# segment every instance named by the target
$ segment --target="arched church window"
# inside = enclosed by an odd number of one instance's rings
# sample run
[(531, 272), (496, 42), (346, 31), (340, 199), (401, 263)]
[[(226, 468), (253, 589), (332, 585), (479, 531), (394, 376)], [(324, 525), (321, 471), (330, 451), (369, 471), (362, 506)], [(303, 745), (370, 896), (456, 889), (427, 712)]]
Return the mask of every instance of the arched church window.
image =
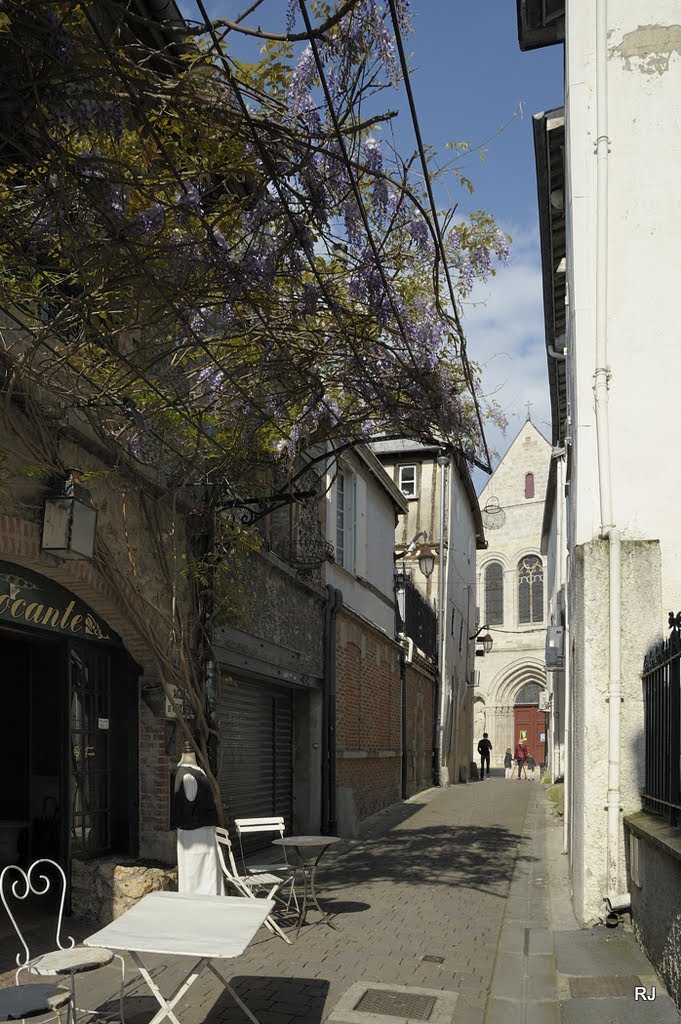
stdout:
[(518, 567), (518, 620), (520, 624), (543, 622), (543, 565), (541, 559), (535, 555), (529, 555), (520, 560)]
[(503, 625), (503, 566), (497, 562), (492, 562), (485, 569), (485, 609), (484, 622), (490, 625)]
[(539, 705), (540, 687), (537, 683), (527, 683), (517, 694), (514, 701), (515, 705)]
[(530, 472), (525, 475), (525, 499), (533, 499), (535, 493), (534, 474)]

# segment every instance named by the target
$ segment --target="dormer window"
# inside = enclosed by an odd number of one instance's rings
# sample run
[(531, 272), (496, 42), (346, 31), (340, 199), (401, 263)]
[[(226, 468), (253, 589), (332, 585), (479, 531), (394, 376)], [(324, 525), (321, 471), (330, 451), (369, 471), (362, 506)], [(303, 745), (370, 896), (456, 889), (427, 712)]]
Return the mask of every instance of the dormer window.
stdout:
[(525, 499), (533, 499), (535, 491), (534, 482), (534, 473), (527, 473), (525, 476)]
[(405, 465), (399, 467), (399, 481), (398, 486), (406, 498), (417, 498), (416, 479), (416, 465)]

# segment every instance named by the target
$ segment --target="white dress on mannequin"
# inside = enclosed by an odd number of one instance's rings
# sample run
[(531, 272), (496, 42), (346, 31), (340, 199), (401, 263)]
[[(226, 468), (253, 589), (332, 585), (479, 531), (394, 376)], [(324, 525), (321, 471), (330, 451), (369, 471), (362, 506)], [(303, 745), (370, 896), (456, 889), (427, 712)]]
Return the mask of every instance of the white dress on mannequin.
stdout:
[[(178, 892), (206, 895), (222, 895), (224, 892), (223, 879), (217, 852), (214, 824), (189, 829), (177, 828)], [(190, 768), (183, 775), (180, 782), (184, 797), (190, 804), (195, 802), (199, 789), (199, 785), (194, 773), (199, 773), (205, 777), (205, 773), (197, 765), (181, 761), (177, 769)]]

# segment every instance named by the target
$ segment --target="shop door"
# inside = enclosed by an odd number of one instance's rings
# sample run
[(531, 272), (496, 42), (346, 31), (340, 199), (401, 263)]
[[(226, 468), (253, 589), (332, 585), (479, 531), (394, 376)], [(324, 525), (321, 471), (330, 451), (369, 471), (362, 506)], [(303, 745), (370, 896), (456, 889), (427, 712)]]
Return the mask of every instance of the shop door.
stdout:
[(107, 853), (137, 854), (137, 725), (136, 672), (131, 661), (124, 652), (73, 641), (68, 648), (68, 670), (70, 701), (70, 855), (86, 859)]
[[(283, 816), (289, 831), (292, 823), (293, 761), (293, 695), (290, 691), (254, 682), (239, 680), (221, 684), (219, 703), (220, 736), (219, 781), (229, 823), (235, 818), (277, 815)], [(270, 843), (271, 837), (264, 839), (254, 836), (243, 840), (245, 853), (253, 852)]]

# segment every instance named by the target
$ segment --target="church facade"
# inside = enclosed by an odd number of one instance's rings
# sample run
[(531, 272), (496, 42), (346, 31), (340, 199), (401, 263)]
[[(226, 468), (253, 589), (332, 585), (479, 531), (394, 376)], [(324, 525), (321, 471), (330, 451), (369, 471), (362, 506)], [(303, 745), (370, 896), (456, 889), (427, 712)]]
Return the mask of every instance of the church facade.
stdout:
[(478, 622), (494, 639), (492, 651), (476, 659), (476, 674), (473, 760), (479, 761), (476, 744), (486, 730), (493, 745), (491, 765), (502, 767), (506, 747), (512, 749), (521, 737), (538, 764), (551, 762), (548, 688), (545, 663), (545, 648), (547, 613), (545, 561), (541, 553), (542, 526), (545, 497), (552, 447), (528, 418), (479, 497), (488, 546), (479, 556), (477, 579)]

